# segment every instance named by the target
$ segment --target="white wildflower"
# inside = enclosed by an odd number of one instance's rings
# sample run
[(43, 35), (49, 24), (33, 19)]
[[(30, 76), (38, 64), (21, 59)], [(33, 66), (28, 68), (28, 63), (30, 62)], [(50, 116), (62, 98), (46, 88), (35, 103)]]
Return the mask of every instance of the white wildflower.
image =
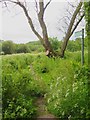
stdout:
[(64, 114), (64, 110), (62, 113), (62, 116), (64, 116), (65, 112)]
[(50, 103), (50, 99), (49, 97), (47, 102)]
[(57, 87), (59, 83), (58, 80), (55, 85), (55, 87)]
[(77, 102), (74, 106), (75, 108), (79, 106), (78, 105)]
[(69, 115), (68, 119), (70, 120), (71, 119), (71, 115)]
[(55, 96), (55, 95), (53, 94), (52, 96), (54, 100)]
[(67, 78), (65, 77), (63, 77), (62, 80), (63, 81)]
[(70, 94), (67, 92), (65, 96), (66, 97)]
[(50, 91), (52, 89), (53, 85), (51, 83), (50, 87)]
[(84, 107), (81, 111), (81, 114), (85, 113), (84, 112)]
[(76, 74), (75, 73), (74, 78), (77, 78), (78, 76), (78, 74)]
[(57, 81), (60, 80), (61, 77), (59, 77), (58, 76)]

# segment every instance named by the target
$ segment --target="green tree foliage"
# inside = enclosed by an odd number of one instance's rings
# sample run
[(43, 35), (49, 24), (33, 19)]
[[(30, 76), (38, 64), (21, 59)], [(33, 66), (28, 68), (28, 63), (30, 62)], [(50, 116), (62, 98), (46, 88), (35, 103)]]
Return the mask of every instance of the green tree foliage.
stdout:
[[(25, 44), (16, 44), (11, 41), (2, 41), (0, 44), (0, 52), (2, 55), (2, 50), (5, 54), (20, 53), (32, 53), (30, 52), (34, 53), (38, 53), (43, 52), (45, 51), (43, 47), (40, 42), (41, 41), (35, 41), (29, 42)], [(82, 39), (78, 38), (75, 40), (70, 40), (68, 43), (67, 47), (67, 51), (73, 52), (78, 51), (82, 50), (81, 49), (81, 40)], [(61, 48), (62, 41), (60, 41), (56, 38), (49, 38), (50, 41), (52, 46), (56, 52), (60, 51), (60, 46)], [(88, 47), (88, 38), (86, 35), (85, 40), (85, 48), (87, 51)]]
[(2, 50), (4, 53), (5, 54), (11, 54), (15, 52), (15, 47), (13, 42), (11, 41), (6, 41), (2, 42)]
[(41, 45), (40, 41), (34, 41), (30, 42), (26, 44), (30, 50), (32, 52), (36, 52), (37, 53), (45, 51), (44, 50), (43, 46)]
[(56, 38), (58, 37), (52, 37), (54, 38), (49, 38), (51, 44), (53, 49), (56, 51), (60, 48), (60, 41)]
[(82, 50), (81, 49), (81, 39), (77, 38), (79, 39), (74, 40), (76, 41), (73, 40), (69, 41), (67, 46), (67, 50), (71, 52), (78, 51)]
[(27, 45), (25, 44), (17, 44), (16, 47), (16, 53), (28, 53), (29, 51), (29, 49)]
[(8, 54), (19, 53), (29, 53), (34, 52), (35, 53), (44, 52), (44, 49), (40, 42), (41, 41), (34, 41), (24, 44), (16, 44), (11, 41), (3, 41), (1, 42), (0, 43), (0, 53), (1, 55), (4, 51), (4, 54)]
[[(81, 38), (77, 38), (76, 40), (70, 40), (68, 43), (67, 47), (67, 51), (73, 52), (77, 51), (81, 51)], [(87, 35), (84, 39), (84, 49), (87, 50), (88, 48), (88, 40)]]

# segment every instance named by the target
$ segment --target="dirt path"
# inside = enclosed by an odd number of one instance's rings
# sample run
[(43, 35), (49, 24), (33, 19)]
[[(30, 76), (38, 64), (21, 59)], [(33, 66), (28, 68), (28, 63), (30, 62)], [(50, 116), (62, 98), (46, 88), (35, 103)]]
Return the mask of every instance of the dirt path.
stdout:
[[(36, 104), (37, 108), (37, 120), (60, 120), (58, 118), (48, 112), (46, 108), (44, 97), (38, 97), (35, 104)], [(30, 65), (30, 67), (32, 74), (34, 77), (34, 79), (38, 81), (40, 78), (37, 78), (40, 76), (36, 75), (36, 74), (34, 70), (32, 65)], [(43, 83), (39, 84), (42, 85), (42, 84)]]
[(55, 116), (49, 113), (46, 108), (45, 101), (43, 97), (38, 97), (40, 98), (37, 98), (36, 104), (38, 109), (37, 112), (37, 120), (44, 120), (48, 119), (53, 120), (58, 120)]

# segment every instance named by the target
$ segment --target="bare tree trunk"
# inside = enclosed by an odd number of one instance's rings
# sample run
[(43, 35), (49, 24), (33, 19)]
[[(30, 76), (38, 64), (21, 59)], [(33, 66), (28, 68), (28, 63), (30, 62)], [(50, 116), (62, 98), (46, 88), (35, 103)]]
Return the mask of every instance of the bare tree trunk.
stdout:
[(20, 8), (23, 8), (25, 14), (28, 20), (28, 22), (31, 28), (34, 33), (38, 38), (41, 42), (44, 47), (45, 47), (44, 41), (40, 34), (35, 30), (32, 20), (29, 15), (27, 10), (25, 6), (19, 2), (18, 5), (22, 7)]
[[(52, 54), (54, 54), (53, 50), (49, 41), (48, 37), (47, 28), (44, 21), (44, 13), (48, 5), (50, 4), (51, 0), (47, 3), (45, 7), (44, 8), (44, 4), (43, 0), (39, 0), (39, 4), (40, 12), (36, 15), (38, 15), (38, 19), (42, 30), (42, 33), (43, 37), (37, 32), (34, 26), (31, 18), (29, 14), (28, 15), (28, 11), (26, 7), (23, 3), (23, 2), (22, 2), (18, 0), (15, 1), (11, 0), (1, 0), (0, 2), (6, 2), (4, 3), (9, 2), (11, 2), (16, 4), (20, 6), (23, 10), (26, 17), (31, 28), (34, 33), (38, 38), (41, 42), (41, 43), (44, 47), (46, 51), (47, 54), (45, 55), (50, 56)], [(35, 2), (37, 3), (36, 0)], [(23, 1), (25, 2), (27, 1)]]
[[(0, 0), (0, 2), (4, 2), (6, 4), (9, 2), (19, 5), (23, 10), (26, 17), (31, 28), (34, 33), (38, 38), (41, 42), (41, 43), (45, 49), (46, 51), (46, 55), (49, 56), (57, 56), (59, 55), (54, 52), (49, 40), (48, 36), (47, 29), (46, 25), (44, 21), (44, 13), (49, 4), (50, 4), (51, 0), (49, 0), (49, 1), (45, 6), (44, 8), (44, 0), (39, 0), (39, 10), (40, 10), (38, 13), (38, 8), (37, 4), (38, 5), (36, 0), (35, 0), (36, 4), (37, 12), (38, 20), (40, 24), (42, 30), (42, 34), (43, 36), (40, 35), (36, 30), (32, 21), (30, 14), (29, 14), (26, 6), (25, 5), (26, 1), (22, 2), (19, 0), (14, 1), (12, 0)], [(60, 57), (63, 57), (64, 56), (64, 52), (65, 52), (68, 41), (71, 36), (76, 28), (77, 28), (78, 25), (82, 19), (84, 15), (81, 16), (81, 18), (76, 24), (74, 28), (73, 27), (75, 21), (76, 17), (80, 10), (82, 5), (82, 2), (80, 2), (75, 11), (70, 21), (70, 22), (65, 38), (62, 46), (61, 51)], [(73, 28), (73, 31), (72, 29)]]
[[(67, 44), (68, 43), (70, 37), (71, 37), (72, 34), (72, 27), (73, 27), (76, 17), (79, 12), (82, 6), (82, 2), (79, 3), (79, 5), (77, 7), (71, 19), (68, 29), (65, 37), (64, 40), (62, 47), (61, 47), (61, 53), (60, 54), (61, 57), (64, 57), (65, 50), (66, 50)], [(75, 29), (77, 29), (75, 28)], [(78, 25), (78, 24), (77, 24)], [(77, 26), (76, 26), (77, 27)], [(74, 29), (73, 29), (74, 30)], [(73, 32), (74, 32), (74, 31)]]
[[(40, 12), (38, 14), (38, 18), (40, 25), (42, 29), (43, 39), (44, 39), (45, 47), (47, 55), (48, 56), (52, 54), (54, 54), (54, 52), (49, 41), (48, 37), (47, 28), (44, 21), (44, 13), (47, 6), (44, 8), (44, 4), (43, 0), (41, 0), (43, 1), (39, 0), (39, 4)], [(48, 4), (47, 3), (47, 5), (48, 5)], [(47, 51), (48, 51), (48, 52), (47, 53)]]
[(28, 20), (28, 22), (32, 30), (37, 37), (38, 37), (45, 49), (46, 53), (47, 56), (51, 56), (53, 54), (54, 56), (54, 52), (48, 39), (47, 27), (46, 26), (44, 20), (44, 13), (48, 5), (50, 4), (51, 0), (46, 4), (45, 8), (44, 9), (44, 4), (43, 0), (39, 0), (39, 4), (40, 12), (38, 14), (38, 18), (42, 31), (43, 37), (41, 37), (39, 33), (35, 30), (32, 20), (30, 17), (26, 8), (23, 4), (20, 3), (22, 2), (17, 2), (18, 5), (23, 8), (25, 14)]

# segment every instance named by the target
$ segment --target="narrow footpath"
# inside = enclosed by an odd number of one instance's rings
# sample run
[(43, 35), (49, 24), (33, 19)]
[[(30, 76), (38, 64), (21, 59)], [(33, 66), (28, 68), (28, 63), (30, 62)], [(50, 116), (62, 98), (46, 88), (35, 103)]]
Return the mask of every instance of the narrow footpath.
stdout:
[[(46, 107), (44, 97), (37, 97), (36, 103), (35, 104), (37, 107), (37, 120), (59, 120), (57, 117), (49, 113), (49, 112)], [(34, 80), (38, 80), (38, 76), (35, 72), (32, 65), (30, 65), (30, 67), (33, 77), (34, 75)], [(41, 85), (42, 85), (42, 84), (41, 83)]]
[(44, 97), (41, 97), (37, 98), (36, 104), (37, 106), (37, 120), (60, 120), (57, 118), (53, 115), (48, 112), (46, 108)]

